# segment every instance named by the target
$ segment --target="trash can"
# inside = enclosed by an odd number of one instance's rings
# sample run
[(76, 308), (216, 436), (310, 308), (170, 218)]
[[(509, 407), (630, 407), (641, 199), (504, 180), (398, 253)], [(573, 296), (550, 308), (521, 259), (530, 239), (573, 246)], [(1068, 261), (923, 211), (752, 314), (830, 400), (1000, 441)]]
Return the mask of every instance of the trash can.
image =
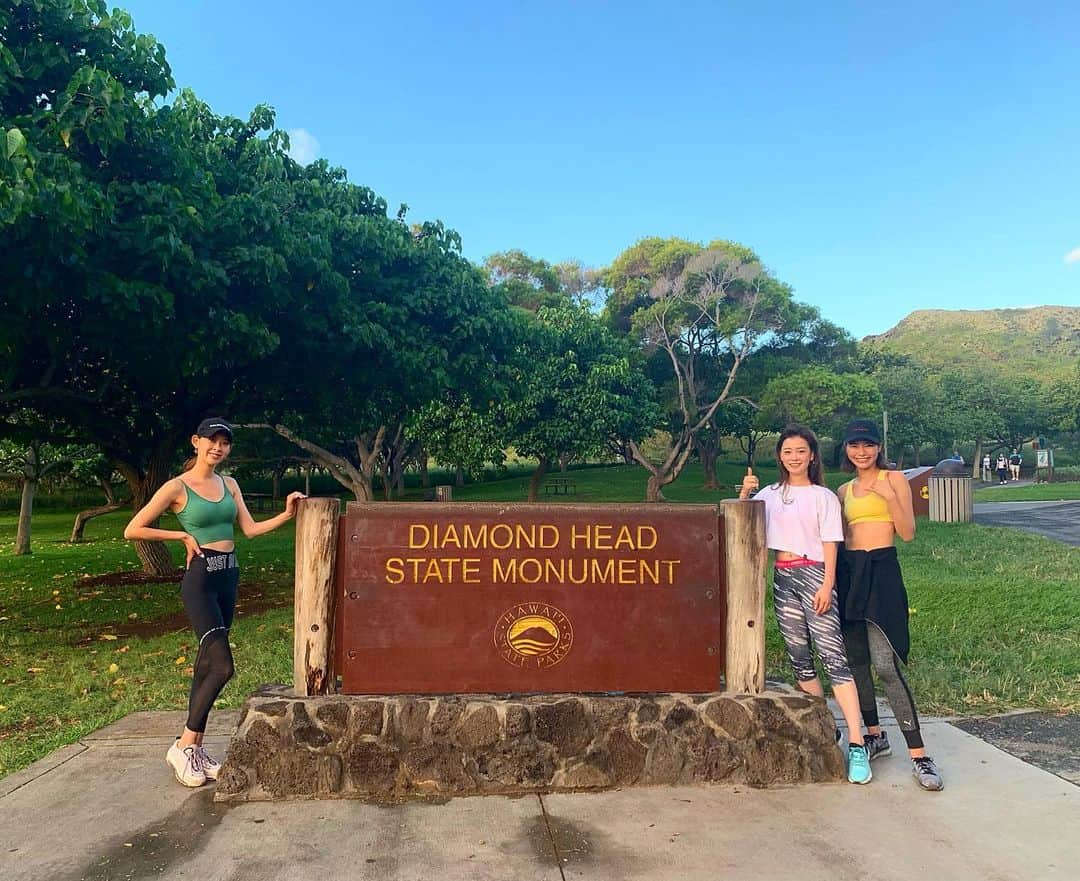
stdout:
[(933, 469), (929, 466), (922, 466), (901, 471), (907, 480), (912, 491), (913, 512), (916, 517), (929, 517), (929, 495), (928, 481)]
[(962, 462), (954, 459), (946, 459), (938, 463), (932, 470), (927, 482), (929, 494), (929, 519), (934, 522), (971, 522), (973, 518), (973, 480), (969, 467)]
[(452, 502), (453, 485), (436, 485), (435, 499), (439, 502)]

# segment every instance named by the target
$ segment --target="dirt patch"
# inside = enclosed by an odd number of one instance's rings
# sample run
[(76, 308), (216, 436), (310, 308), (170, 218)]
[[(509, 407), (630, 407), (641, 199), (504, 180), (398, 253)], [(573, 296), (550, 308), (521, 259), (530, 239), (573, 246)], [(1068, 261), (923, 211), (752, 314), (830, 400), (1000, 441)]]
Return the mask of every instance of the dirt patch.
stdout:
[(1024, 712), (984, 718), (955, 720), (951, 724), (1022, 760), (1054, 774), (1076, 785), (1080, 785), (1080, 715), (1074, 714), (1057, 715), (1041, 712)]
[[(290, 607), (293, 602), (292, 591), (288, 589), (275, 593), (270, 585), (258, 582), (244, 582), (241, 586), (241, 595), (236, 608), (236, 619), (263, 613), (272, 609)], [(118, 624), (108, 631), (119, 639), (128, 638), (150, 638), (170, 633), (189, 630), (191, 626), (186, 614), (182, 608), (171, 614), (153, 619), (138, 619)], [(100, 632), (96, 630), (76, 637), (70, 644), (77, 646), (86, 646), (100, 639)]]
[(76, 579), (74, 583), (76, 587), (80, 588), (102, 586), (111, 586), (138, 585), (168, 583), (179, 583), (182, 579), (185, 569), (179, 568), (174, 572), (164, 575), (160, 575), (134, 570), (106, 573), (101, 575), (85, 576)]

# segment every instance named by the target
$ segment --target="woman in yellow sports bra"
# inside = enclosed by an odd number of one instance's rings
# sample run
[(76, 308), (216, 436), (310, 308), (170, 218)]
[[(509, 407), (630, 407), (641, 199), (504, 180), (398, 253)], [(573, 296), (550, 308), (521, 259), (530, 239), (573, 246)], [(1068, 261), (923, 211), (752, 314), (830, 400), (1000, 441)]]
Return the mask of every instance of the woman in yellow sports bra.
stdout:
[(895, 548), (896, 536), (907, 542), (914, 538), (915, 530), (911, 490), (906, 478), (899, 472), (887, 470), (877, 426), (870, 420), (858, 419), (847, 425), (842, 440), (844, 451), (842, 467), (855, 477), (839, 489), (845, 527), (845, 545), (837, 564), (837, 583), (841, 628), (849, 664), (858, 691), (861, 711), (868, 730), (864, 739), (870, 759), (892, 752), (886, 734), (880, 726), (871, 668), (876, 672), (909, 749), (913, 776), (922, 788), (933, 792), (943, 788), (942, 778), (932, 759), (926, 753), (911, 692), (899, 662), (907, 663), (910, 641), (908, 623), (908, 600)]

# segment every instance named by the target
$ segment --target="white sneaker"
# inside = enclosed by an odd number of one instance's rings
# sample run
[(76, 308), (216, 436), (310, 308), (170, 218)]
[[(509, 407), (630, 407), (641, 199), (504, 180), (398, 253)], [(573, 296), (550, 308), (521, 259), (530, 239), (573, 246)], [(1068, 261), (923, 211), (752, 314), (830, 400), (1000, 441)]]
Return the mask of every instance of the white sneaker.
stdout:
[(195, 747), (198, 758), (200, 767), (203, 772), (206, 780), (217, 781), (222, 764), (208, 754), (204, 747), (200, 744)]
[(167, 751), (166, 760), (172, 769), (178, 782), (187, 787), (199, 787), (206, 782), (207, 777), (202, 768), (196, 745), (191, 745), (181, 749), (177, 741)]

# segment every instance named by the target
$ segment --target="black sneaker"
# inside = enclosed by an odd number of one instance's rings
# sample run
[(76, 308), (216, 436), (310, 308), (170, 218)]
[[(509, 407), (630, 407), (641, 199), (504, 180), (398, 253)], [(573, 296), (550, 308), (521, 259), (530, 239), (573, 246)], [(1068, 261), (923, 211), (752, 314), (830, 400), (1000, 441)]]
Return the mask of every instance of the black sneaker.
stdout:
[(891, 747), (888, 740), (887, 734), (884, 730), (877, 734), (865, 734), (864, 741), (870, 761), (872, 761), (879, 756), (886, 756), (891, 754)]
[(915, 779), (922, 788), (929, 791), (941, 791), (944, 787), (943, 779), (930, 756), (912, 758), (912, 772)]

